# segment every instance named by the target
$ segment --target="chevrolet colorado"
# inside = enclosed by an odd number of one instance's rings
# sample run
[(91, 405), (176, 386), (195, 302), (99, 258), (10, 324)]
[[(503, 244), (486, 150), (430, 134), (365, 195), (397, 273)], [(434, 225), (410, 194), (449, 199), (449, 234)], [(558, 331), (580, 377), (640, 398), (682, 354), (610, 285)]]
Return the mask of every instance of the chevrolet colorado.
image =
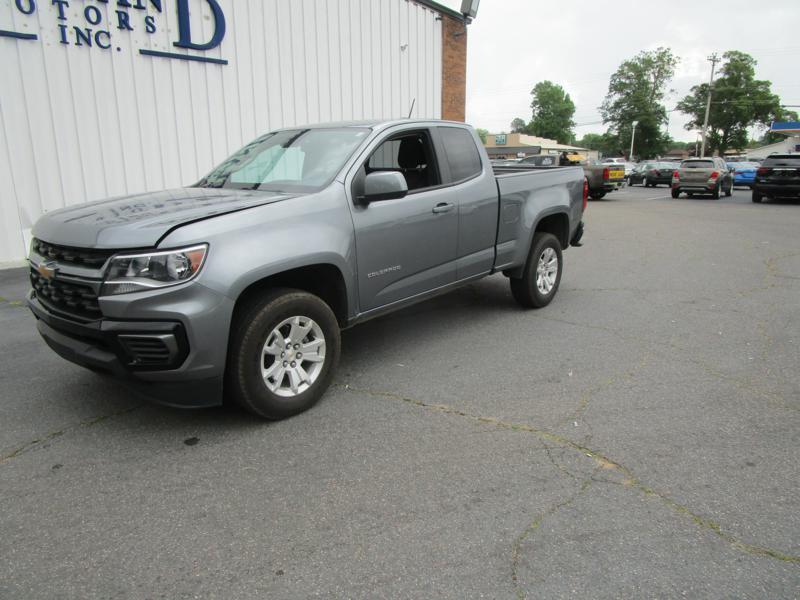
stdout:
[(544, 307), (555, 297), (563, 270), (562, 251), (580, 239), (587, 192), (581, 167), (493, 169), (474, 129), (460, 122), (396, 120), (319, 125), (278, 130), (256, 138), (191, 187), (128, 196), (74, 206), (44, 214), (35, 225), (29, 258), (32, 289), (27, 298), (43, 340), (59, 355), (80, 365), (127, 379), (164, 404), (187, 407), (211, 406), (228, 397), (259, 416), (277, 420), (310, 408), (330, 385), (340, 354), (340, 329), (452, 289), (498, 271), (509, 277), (514, 298), (524, 307)]

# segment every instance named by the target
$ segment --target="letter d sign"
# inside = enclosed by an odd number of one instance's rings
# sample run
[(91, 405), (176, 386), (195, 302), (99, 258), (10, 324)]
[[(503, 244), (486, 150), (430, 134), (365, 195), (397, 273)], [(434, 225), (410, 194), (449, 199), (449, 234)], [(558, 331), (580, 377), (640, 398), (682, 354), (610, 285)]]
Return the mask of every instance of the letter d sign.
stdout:
[(179, 31), (179, 40), (172, 45), (183, 48), (198, 50), (209, 50), (219, 45), (224, 37), (226, 28), (225, 18), (221, 8), (216, 0), (205, 0), (209, 5), (215, 18), (215, 28), (213, 36), (207, 43), (196, 43), (192, 41), (191, 36), (189, 5), (189, 0), (177, 0), (177, 7)]

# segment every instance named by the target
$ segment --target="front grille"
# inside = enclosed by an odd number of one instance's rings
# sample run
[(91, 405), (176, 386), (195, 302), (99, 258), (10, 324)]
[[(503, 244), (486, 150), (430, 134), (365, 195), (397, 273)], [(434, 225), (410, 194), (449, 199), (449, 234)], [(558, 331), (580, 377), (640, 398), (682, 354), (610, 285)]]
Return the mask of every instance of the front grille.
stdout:
[(47, 259), (65, 263), (81, 265), (91, 268), (101, 268), (109, 258), (116, 252), (112, 250), (86, 249), (51, 244), (35, 238), (32, 243), (32, 250), (41, 256)]
[(30, 275), (31, 283), (37, 297), (44, 305), (53, 310), (88, 320), (101, 318), (101, 313), (97, 295), (93, 288), (89, 285), (80, 284), (57, 279), (47, 279), (31, 268)]

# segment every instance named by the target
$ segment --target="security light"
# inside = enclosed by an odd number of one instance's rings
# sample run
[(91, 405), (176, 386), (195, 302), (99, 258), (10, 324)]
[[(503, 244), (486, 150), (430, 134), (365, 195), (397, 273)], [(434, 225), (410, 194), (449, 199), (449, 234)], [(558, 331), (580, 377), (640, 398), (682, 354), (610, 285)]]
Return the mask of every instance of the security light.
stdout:
[(472, 19), (476, 17), (480, 1), (481, 0), (462, 0), (461, 9), (461, 13), (466, 17)]

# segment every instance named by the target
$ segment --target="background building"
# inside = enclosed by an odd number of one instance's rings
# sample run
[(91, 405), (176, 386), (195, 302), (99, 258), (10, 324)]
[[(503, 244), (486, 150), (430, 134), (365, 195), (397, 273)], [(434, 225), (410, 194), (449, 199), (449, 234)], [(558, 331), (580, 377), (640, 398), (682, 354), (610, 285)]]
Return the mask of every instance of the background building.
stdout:
[(0, 264), (20, 261), (25, 256), (32, 225), (42, 213), (68, 205), (114, 196), (191, 184), (243, 144), (273, 128), (318, 122), (408, 116), (426, 118), (464, 119), (466, 71), (466, 26), (461, 14), (426, 0), (6, 0), (0, 3)]
[(785, 135), (787, 138), (776, 143), (747, 151), (747, 157), (753, 159), (763, 159), (771, 154), (800, 153), (800, 122), (773, 122), (769, 131)]
[(520, 133), (500, 134), (490, 134), (486, 136), (484, 145), (491, 159), (512, 159), (541, 154), (559, 154), (565, 151), (572, 154), (580, 154), (586, 159), (595, 161), (598, 157), (599, 152), (571, 145), (560, 144), (555, 140)]

